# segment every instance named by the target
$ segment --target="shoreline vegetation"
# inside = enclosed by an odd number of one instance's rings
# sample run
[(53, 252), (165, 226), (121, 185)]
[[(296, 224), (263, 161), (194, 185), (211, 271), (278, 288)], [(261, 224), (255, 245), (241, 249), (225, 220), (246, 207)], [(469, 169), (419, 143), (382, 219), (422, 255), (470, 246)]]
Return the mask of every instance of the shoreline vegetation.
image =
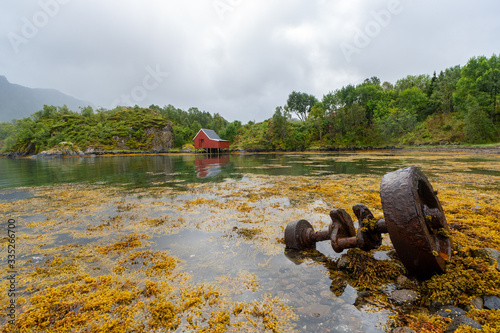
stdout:
[(496, 54), (488, 58), (483, 56), (471, 58), (465, 66), (458, 65), (432, 75), (409, 75), (392, 84), (373, 76), (356, 85), (348, 85), (324, 95), (321, 100), (307, 93), (292, 91), (283, 106), (278, 106), (271, 118), (257, 123), (250, 121), (246, 125), (237, 120), (230, 122), (217, 113), (211, 114), (194, 107), (186, 111), (170, 105), (162, 107), (153, 104), (147, 108), (119, 106), (111, 110), (84, 107), (78, 112), (70, 110), (65, 106), (47, 106), (29, 117), (0, 124), (0, 153), (14, 157), (38, 155), (42, 153), (70, 155), (82, 153), (86, 155), (121, 152), (157, 153), (194, 151), (192, 139), (201, 128), (208, 128), (217, 132), (221, 138), (230, 142), (233, 151), (263, 152), (272, 151), (310, 151), (365, 150), (392, 147), (404, 148), (435, 146), (444, 147), (493, 144), (500, 143), (500, 59)]
[(289, 150), (277, 149), (273, 150), (253, 149), (234, 149), (224, 150), (219, 153), (208, 153), (202, 150), (192, 148), (182, 149), (173, 149), (166, 152), (160, 152), (133, 150), (123, 150), (97, 151), (93, 150), (89, 152), (75, 151), (55, 148), (33, 155), (19, 155), (15, 152), (5, 153), (0, 153), (0, 157), (15, 158), (60, 158), (83, 157), (110, 156), (150, 155), (168, 155), (189, 154), (213, 156), (214, 155), (241, 154), (294, 153), (313, 153), (356, 152), (387, 151), (395, 150), (400, 151), (422, 151), (439, 153), (444, 152), (454, 152), (476, 154), (500, 154), (500, 143), (496, 144), (473, 145), (457, 144), (431, 144), (416, 146), (405, 146), (398, 147), (394, 146), (374, 147), (326, 147), (297, 150)]

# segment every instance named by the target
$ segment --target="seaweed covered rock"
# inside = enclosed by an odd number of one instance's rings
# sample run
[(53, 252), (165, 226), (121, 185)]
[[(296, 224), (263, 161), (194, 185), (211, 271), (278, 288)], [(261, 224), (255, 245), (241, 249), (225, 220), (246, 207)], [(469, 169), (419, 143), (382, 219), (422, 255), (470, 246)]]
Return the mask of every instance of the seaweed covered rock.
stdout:
[(405, 268), (398, 262), (387, 260), (378, 260), (374, 258), (372, 253), (363, 251), (359, 249), (351, 249), (345, 254), (343, 254), (337, 263), (337, 267), (348, 274), (349, 278), (349, 283), (354, 287), (361, 289), (378, 289), (386, 283), (394, 281), (401, 275), (406, 273)]
[(404, 290), (397, 290), (393, 291), (390, 295), (390, 298), (396, 303), (400, 305), (409, 305), (414, 303), (418, 300), (419, 296), (415, 291), (403, 289)]
[(464, 315), (467, 313), (465, 311), (457, 307), (451, 306), (445, 306), (438, 311), (437, 314), (438, 315), (445, 318), (449, 318), (453, 319)]
[(472, 252), (472, 256), (474, 257), (486, 259), (491, 265), (495, 266), (498, 271), (500, 271), (500, 251), (494, 249), (488, 248), (484, 248), (482, 249), (473, 250)]
[(49, 150), (48, 150), (40, 152), (39, 154), (32, 156), (32, 158), (56, 157), (73, 156), (77, 156), (77, 155), (81, 156), (85, 154), (79, 149), (79, 147), (71, 142), (61, 142)]
[(459, 329), (460, 327), (467, 326), (476, 329), (482, 329), (482, 326), (476, 321), (468, 317), (464, 316), (460, 316), (452, 320), (452, 321), (447, 327), (445, 333), (453, 333)]

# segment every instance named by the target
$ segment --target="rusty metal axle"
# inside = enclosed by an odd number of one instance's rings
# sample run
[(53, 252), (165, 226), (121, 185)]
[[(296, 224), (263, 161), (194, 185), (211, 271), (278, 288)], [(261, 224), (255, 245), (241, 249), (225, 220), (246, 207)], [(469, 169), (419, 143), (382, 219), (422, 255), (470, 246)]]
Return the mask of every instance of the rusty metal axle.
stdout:
[(285, 230), (285, 243), (288, 248), (300, 250), (314, 247), (317, 242), (329, 240), (334, 251), (338, 253), (350, 248), (358, 248), (367, 251), (380, 247), (382, 240), (382, 234), (389, 233), (392, 243), (402, 262), (410, 273), (419, 277), (426, 278), (436, 273), (444, 272), (445, 266), (445, 261), (451, 257), (451, 242), (445, 216), (435, 191), (423, 173), (417, 167), (410, 167), (386, 174), (382, 179), (381, 190), (382, 206), (385, 218), (377, 221), (366, 205), (358, 204), (352, 207), (354, 213), (358, 220), (357, 232), (350, 215), (343, 209), (334, 209), (329, 213), (332, 221), (328, 230), (315, 231), (307, 220), (301, 220), (289, 223)]

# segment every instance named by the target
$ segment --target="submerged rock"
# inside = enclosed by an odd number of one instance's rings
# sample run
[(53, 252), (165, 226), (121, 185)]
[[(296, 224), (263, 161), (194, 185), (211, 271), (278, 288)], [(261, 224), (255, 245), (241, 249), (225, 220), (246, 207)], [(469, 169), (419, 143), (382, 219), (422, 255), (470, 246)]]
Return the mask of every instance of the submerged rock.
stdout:
[(297, 311), (302, 314), (306, 315), (310, 318), (314, 318), (318, 320), (323, 320), (328, 317), (331, 313), (331, 309), (330, 306), (319, 304), (311, 304), (311, 305), (304, 307), (298, 308)]

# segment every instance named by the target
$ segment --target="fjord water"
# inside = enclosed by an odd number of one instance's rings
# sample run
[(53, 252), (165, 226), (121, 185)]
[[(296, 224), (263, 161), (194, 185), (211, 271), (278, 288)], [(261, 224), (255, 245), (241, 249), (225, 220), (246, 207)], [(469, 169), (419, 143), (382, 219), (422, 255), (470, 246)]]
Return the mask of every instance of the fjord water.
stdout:
[(163, 181), (166, 185), (171, 179), (186, 184), (193, 182), (220, 181), (227, 178), (242, 178), (241, 174), (291, 175), (302, 176), (324, 174), (383, 174), (392, 170), (410, 165), (416, 161), (437, 167), (450, 161), (462, 163), (466, 168), (459, 168), (453, 171), (498, 175), (498, 171), (475, 167), (475, 163), (496, 160), (490, 156), (473, 158), (469, 156), (460, 157), (454, 154), (441, 155), (438, 160), (433, 154), (419, 153), (403, 154), (392, 151), (374, 153), (300, 154), (269, 154), (193, 155), (153, 155), (107, 156), (69, 158), (19, 159), (0, 158), (0, 189), (18, 187), (41, 186), (68, 183), (98, 183), (136, 187), (147, 187)]
[[(253, 189), (249, 175), (282, 176), (295, 176), (309, 178), (332, 175), (362, 177), (372, 174), (378, 179), (388, 172), (417, 163), (429, 177), (433, 172), (474, 173), (498, 176), (498, 156), (478, 156), (450, 154), (436, 154), (416, 152), (402, 154), (396, 151), (381, 151), (376, 153), (294, 154), (169, 155), (144, 155), (12, 160), (0, 157), (0, 203), (28, 199), (32, 187), (82, 183), (114, 186), (134, 189), (166, 186), (180, 190), (177, 198), (165, 199), (167, 203), (183, 205), (195, 197), (181, 198), (183, 189), (194, 183), (206, 183), (239, 182), (241, 188)], [(151, 237), (153, 250), (167, 251), (181, 260), (196, 283), (209, 283), (223, 275), (236, 276), (242, 271), (257, 275), (261, 287), (256, 291), (247, 290), (236, 296), (236, 301), (250, 302), (269, 293), (275, 295), (298, 311), (297, 330), (305, 332), (324, 331), (326, 324), (330, 331), (355, 332), (358, 328), (365, 332), (384, 332), (375, 324), (385, 322), (389, 312), (379, 309), (375, 311), (354, 306), (359, 300), (359, 292), (347, 283), (340, 292), (335, 280), (330, 277), (328, 263), (340, 256), (332, 250), (327, 242), (319, 243), (312, 258), (284, 250), (276, 256), (263, 252), (258, 243), (246, 242), (236, 242), (234, 236), (239, 237), (237, 232), (227, 233), (233, 226), (209, 232), (186, 228), (177, 233)], [(75, 238), (76, 231), (69, 229), (64, 233), (59, 234), (53, 243), (59, 246), (95, 241), (95, 238)], [(134, 203), (138, 204), (147, 199), (129, 197)], [(284, 203), (284, 217), (293, 205)], [(384, 253), (376, 253), (377, 259), (387, 259)], [(260, 205), (273, 204), (263, 201)], [(192, 216), (195, 221), (200, 216)]]
[[(226, 178), (240, 178), (241, 174), (248, 173), (274, 175), (312, 175), (320, 173), (355, 174), (362, 174), (373, 173), (381, 174), (403, 164), (408, 157), (403, 156), (399, 159), (394, 159), (393, 153), (378, 153), (375, 160), (372, 155), (360, 155), (345, 162), (344, 157), (352, 157), (352, 154), (249, 154), (227, 155), (148, 155), (57, 158), (32, 159), (28, 158), (16, 159), (0, 158), (0, 189), (18, 187), (41, 186), (68, 183), (104, 183), (110, 185), (122, 185), (134, 187), (148, 186), (161, 181), (176, 180), (190, 182), (220, 181)], [(383, 158), (384, 154), (392, 157), (387, 160)]]

